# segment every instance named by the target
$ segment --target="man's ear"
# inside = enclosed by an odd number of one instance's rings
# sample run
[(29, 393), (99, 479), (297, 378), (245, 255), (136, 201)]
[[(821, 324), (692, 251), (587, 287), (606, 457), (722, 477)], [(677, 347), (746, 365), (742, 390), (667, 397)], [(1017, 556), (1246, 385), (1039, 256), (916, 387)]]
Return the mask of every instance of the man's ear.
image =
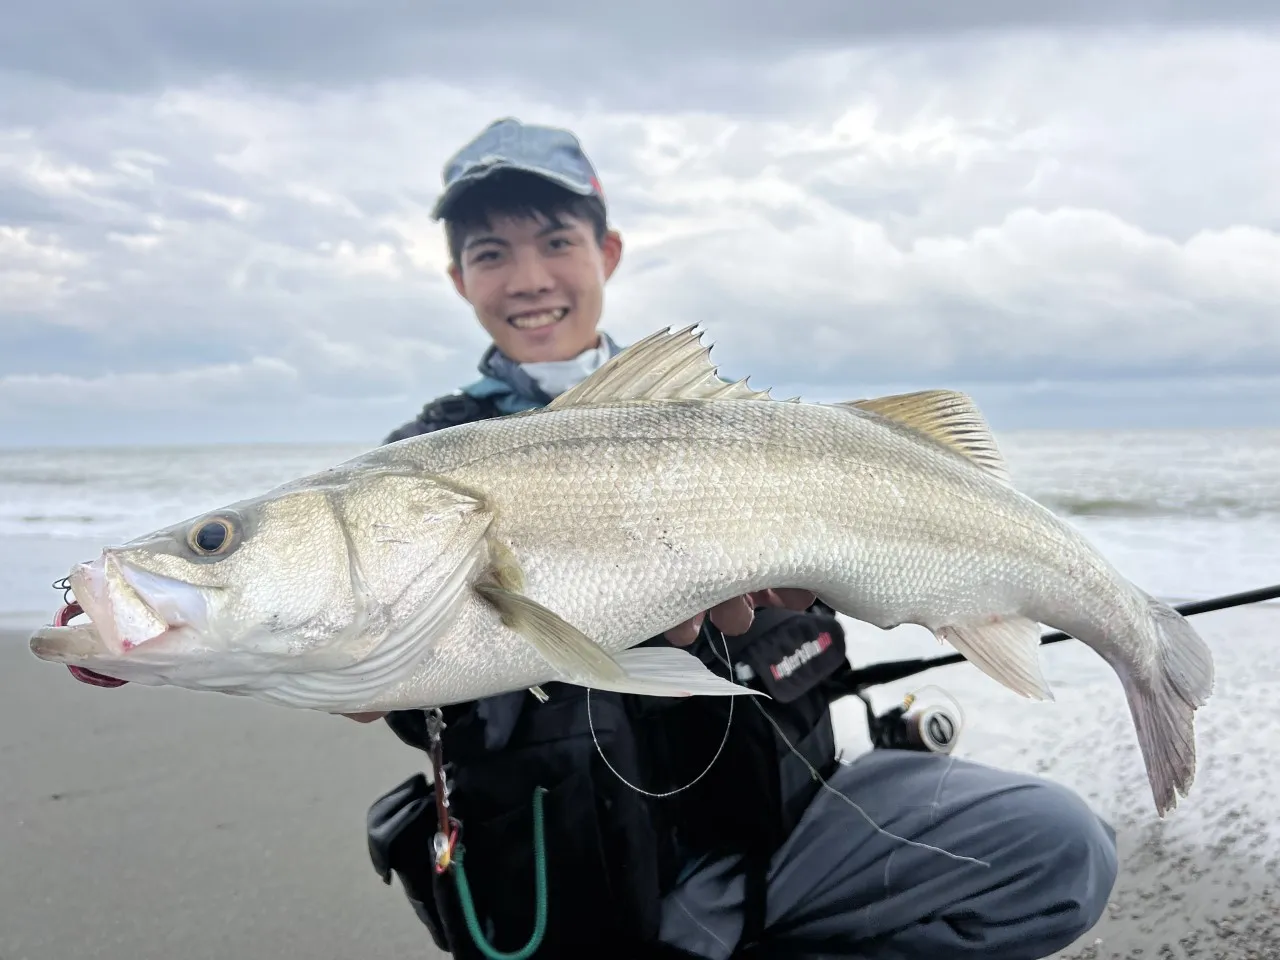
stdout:
[(469, 301), (466, 291), (462, 270), (456, 263), (451, 262), (447, 268), (447, 272), (454, 285), (455, 289), (460, 297)]
[(619, 231), (610, 229), (606, 234), (601, 245), (605, 279), (608, 280), (613, 274), (619, 265), (623, 251), (623, 242)]

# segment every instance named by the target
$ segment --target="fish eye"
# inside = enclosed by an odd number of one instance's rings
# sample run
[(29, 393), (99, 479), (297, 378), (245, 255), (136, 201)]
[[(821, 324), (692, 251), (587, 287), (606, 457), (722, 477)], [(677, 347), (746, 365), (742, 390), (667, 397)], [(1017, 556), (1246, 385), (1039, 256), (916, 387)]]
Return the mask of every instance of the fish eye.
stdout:
[(195, 553), (205, 556), (215, 556), (226, 552), (232, 546), (234, 530), (229, 520), (221, 517), (204, 519), (193, 526), (188, 536), (188, 544)]

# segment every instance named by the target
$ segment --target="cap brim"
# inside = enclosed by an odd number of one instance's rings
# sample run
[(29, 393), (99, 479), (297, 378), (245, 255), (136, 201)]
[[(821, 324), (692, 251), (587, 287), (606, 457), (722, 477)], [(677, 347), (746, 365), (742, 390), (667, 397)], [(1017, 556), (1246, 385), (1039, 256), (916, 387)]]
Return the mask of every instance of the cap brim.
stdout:
[(578, 181), (559, 173), (534, 166), (505, 161), (499, 161), (480, 168), (474, 168), (459, 176), (442, 193), (432, 208), (431, 219), (438, 221), (445, 218), (455, 202), (471, 188), (492, 176), (506, 172), (522, 172), (541, 177), (581, 196), (591, 196), (598, 193), (591, 183)]

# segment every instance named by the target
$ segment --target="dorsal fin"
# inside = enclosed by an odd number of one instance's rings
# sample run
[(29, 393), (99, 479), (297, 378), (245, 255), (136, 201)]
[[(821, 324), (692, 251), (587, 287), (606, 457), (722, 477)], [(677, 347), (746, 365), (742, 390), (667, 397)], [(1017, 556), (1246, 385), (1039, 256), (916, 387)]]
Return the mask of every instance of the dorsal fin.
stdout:
[(554, 399), (544, 410), (557, 410), (572, 406), (620, 400), (707, 399), (737, 399), (772, 400), (767, 391), (756, 391), (746, 386), (746, 380), (728, 382), (718, 377), (717, 368), (710, 362), (710, 348), (701, 344), (702, 334), (696, 324), (677, 331), (663, 330), (649, 336), (625, 349), (580, 383)]
[(836, 405), (860, 409), (874, 413), (929, 439), (971, 461), (1005, 483), (1009, 482), (1007, 466), (987, 422), (972, 399), (965, 394), (949, 390), (936, 389), (870, 399), (842, 402)]

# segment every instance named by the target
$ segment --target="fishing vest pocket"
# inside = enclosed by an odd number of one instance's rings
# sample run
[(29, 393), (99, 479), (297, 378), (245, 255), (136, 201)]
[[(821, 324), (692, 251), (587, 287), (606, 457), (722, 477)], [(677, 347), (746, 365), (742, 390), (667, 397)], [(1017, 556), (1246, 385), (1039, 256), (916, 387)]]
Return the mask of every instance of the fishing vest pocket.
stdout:
[[(451, 766), (451, 809), (462, 824), (463, 861), (477, 917), (492, 946), (505, 952), (524, 946), (536, 922), (534, 790), (544, 787), (542, 828), (545, 840), (546, 932), (539, 956), (606, 955), (620, 941), (653, 940), (660, 919), (661, 839), (645, 797), (620, 781), (619, 774), (635, 783), (645, 780), (631, 724), (617, 695), (593, 691), (590, 724), (587, 719), (585, 691), (575, 686), (548, 685), (549, 703), (528, 703), (504, 747), (450, 758), (446, 735), (445, 755)], [(443, 893), (455, 898), (455, 888)]]
[[(597, 812), (597, 804), (590, 775), (579, 770), (550, 785), (543, 799), (542, 829), (546, 883), (546, 933), (539, 953), (559, 956), (559, 951), (610, 942), (625, 925), (625, 908), (611, 872)], [(466, 817), (460, 842), (465, 851), (463, 860), (477, 919), (491, 946), (506, 953), (523, 947), (536, 927), (539, 906), (537, 890), (533, 789), (522, 803), (493, 818)]]

